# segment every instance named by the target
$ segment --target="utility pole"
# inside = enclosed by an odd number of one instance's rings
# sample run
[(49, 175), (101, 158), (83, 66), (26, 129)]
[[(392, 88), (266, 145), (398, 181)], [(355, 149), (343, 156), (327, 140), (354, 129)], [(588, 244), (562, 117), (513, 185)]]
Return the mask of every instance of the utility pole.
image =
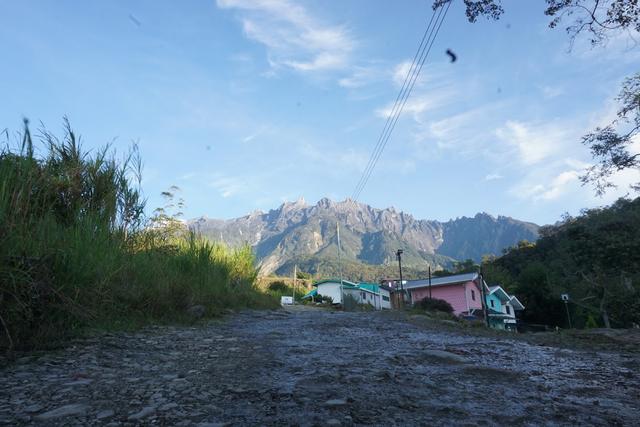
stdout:
[(572, 329), (572, 325), (570, 313), (568, 305), (569, 299), (569, 295), (567, 294), (562, 294), (561, 297), (565, 305), (566, 312), (569, 326), (569, 329)]
[(486, 304), (486, 300), (485, 289), (482, 271), (482, 266), (480, 266), (479, 269), (478, 278), (481, 290), (481, 292), (482, 304), (481, 304), (483, 312), (484, 320), (487, 327), (489, 327), (489, 323), (488, 308)]
[(336, 221), (337, 237), (337, 242), (338, 260), (338, 264), (340, 279), (340, 295), (341, 301), (339, 302), (341, 303), (344, 309), (343, 281), (343, 276), (341, 260), (341, 247), (340, 242), (339, 223), (340, 222)]
[(405, 300), (403, 281), (402, 274), (402, 270), (401, 257), (403, 253), (403, 249), (398, 249), (396, 253), (399, 265), (400, 286), (401, 294), (401, 305), (403, 309), (404, 307), (404, 298)]
[(292, 295), (293, 300), (293, 304), (295, 304), (295, 295), (297, 279), (297, 264), (295, 264), (294, 267), (293, 286), (293, 297)]
[(431, 268), (429, 264), (428, 271), (428, 278), (429, 294), (429, 298), (432, 299), (431, 276)]

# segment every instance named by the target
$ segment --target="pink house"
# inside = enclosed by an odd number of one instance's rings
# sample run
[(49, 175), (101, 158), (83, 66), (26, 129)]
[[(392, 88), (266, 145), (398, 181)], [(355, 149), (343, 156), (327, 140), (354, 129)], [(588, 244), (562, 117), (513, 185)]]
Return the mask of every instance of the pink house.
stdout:
[(454, 310), (455, 315), (467, 314), (474, 309), (482, 309), (482, 297), (478, 281), (478, 273), (469, 273), (443, 277), (432, 278), (430, 287), (428, 279), (414, 280), (406, 281), (404, 287), (409, 293), (411, 297), (411, 301), (415, 303), (430, 295), (430, 289), (431, 287), (431, 297), (444, 300), (450, 303)]

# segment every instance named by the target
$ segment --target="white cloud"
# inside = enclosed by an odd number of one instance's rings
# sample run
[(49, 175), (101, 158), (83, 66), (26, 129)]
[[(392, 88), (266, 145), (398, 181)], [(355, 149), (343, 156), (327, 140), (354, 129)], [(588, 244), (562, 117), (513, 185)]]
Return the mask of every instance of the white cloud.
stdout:
[[(412, 114), (414, 118), (417, 122), (421, 122), (420, 114), (430, 111), (437, 110), (453, 102), (455, 98), (455, 94), (454, 91), (447, 88), (441, 88), (429, 91), (425, 93), (410, 96), (407, 101), (402, 110), (402, 115), (408, 114)], [(383, 108), (376, 111), (376, 115), (382, 118), (387, 118), (398, 110), (393, 109), (395, 103), (390, 103)]]
[(545, 99), (551, 99), (555, 98), (564, 94), (565, 92), (564, 88), (560, 86), (543, 86), (541, 89), (543, 95)]
[(484, 179), (486, 180), (484, 181), (491, 181), (498, 180), (504, 178), (503, 175), (502, 175), (498, 173), (490, 173), (492, 174), (487, 174)]
[(412, 62), (410, 61), (404, 61), (399, 64), (394, 68), (392, 76), (392, 80), (395, 85), (399, 87), (402, 87), (409, 72), (410, 71)]
[(300, 152), (314, 164), (324, 171), (335, 171), (341, 174), (343, 169), (352, 169), (361, 173), (365, 168), (369, 159), (369, 153), (356, 150), (352, 148), (347, 149), (340, 147), (319, 146), (319, 145), (306, 142), (299, 146)]
[(274, 68), (287, 67), (303, 72), (344, 69), (349, 65), (351, 53), (356, 45), (348, 30), (343, 26), (321, 24), (302, 7), (287, 0), (217, 0), (218, 7), (224, 9), (235, 9), (240, 11), (243, 30), (247, 37), (266, 46), (268, 50), (269, 63)]
[(536, 174), (530, 174), (510, 190), (511, 194), (519, 199), (536, 201), (550, 201), (555, 200), (569, 192), (569, 190), (576, 190), (579, 186), (578, 181), (580, 172), (575, 170), (565, 170), (554, 176), (546, 183), (549, 171), (540, 171)]
[(266, 132), (270, 130), (270, 128), (266, 126), (263, 126), (256, 131), (242, 138), (242, 143), (246, 143), (250, 142), (254, 140), (258, 137), (262, 135)]
[(362, 87), (376, 81), (381, 80), (382, 74), (379, 67), (369, 66), (365, 67), (361, 66), (354, 66), (352, 72), (346, 77), (339, 79), (338, 84), (343, 87), (349, 89), (354, 89)]
[(520, 161), (525, 165), (532, 165), (540, 162), (560, 152), (567, 141), (573, 142), (575, 137), (571, 136), (565, 128), (553, 125), (531, 124), (515, 121), (509, 121), (504, 125), (496, 130), (496, 136), (501, 140), (516, 149)]
[(227, 176), (220, 176), (209, 183), (210, 186), (216, 189), (223, 198), (227, 198), (238, 194), (245, 190), (246, 190), (247, 186), (242, 182), (240, 178)]

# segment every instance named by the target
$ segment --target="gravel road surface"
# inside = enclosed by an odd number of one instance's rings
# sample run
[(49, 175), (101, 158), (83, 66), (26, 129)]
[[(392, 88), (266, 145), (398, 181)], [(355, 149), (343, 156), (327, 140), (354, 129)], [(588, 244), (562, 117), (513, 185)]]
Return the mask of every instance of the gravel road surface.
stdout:
[(508, 335), (481, 336), (409, 323), (406, 317), (391, 313), (345, 313), (313, 308), (297, 307), (278, 311), (246, 311), (197, 327), (150, 327), (136, 333), (120, 333), (79, 340), (64, 349), (21, 358), (0, 370), (0, 425), (110, 425), (222, 426), (230, 425), (638, 425), (640, 418), (640, 354), (624, 351), (580, 351), (533, 345)]

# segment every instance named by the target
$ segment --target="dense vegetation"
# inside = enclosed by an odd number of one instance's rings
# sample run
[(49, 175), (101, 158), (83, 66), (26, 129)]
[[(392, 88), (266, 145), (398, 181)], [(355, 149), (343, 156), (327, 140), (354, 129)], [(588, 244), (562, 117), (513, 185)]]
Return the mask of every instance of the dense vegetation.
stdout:
[(0, 348), (26, 348), (41, 347), (90, 327), (115, 327), (154, 320), (179, 320), (185, 318), (188, 308), (194, 305), (203, 305), (208, 315), (214, 315), (224, 309), (248, 306), (274, 306), (275, 299), (257, 291), (254, 285), (257, 274), (251, 249), (246, 247), (235, 250), (201, 239), (178, 227), (179, 222), (162, 211), (146, 221), (143, 216), (144, 202), (137, 184), (140, 167), (136, 150), (120, 161), (106, 148), (92, 154), (83, 151), (79, 140), (65, 120), (65, 136), (61, 140), (43, 129), (36, 148), (26, 123), (16, 148), (9, 140), (0, 154)]
[(542, 237), (534, 244), (525, 242), (509, 250), (501, 257), (486, 260), (484, 264), (485, 278), (489, 283), (500, 283), (510, 292), (515, 293), (526, 307), (522, 317), (526, 322), (552, 325), (569, 326), (564, 305), (560, 298), (561, 294), (566, 293), (570, 296), (569, 306), (574, 326), (630, 327), (640, 323), (640, 197), (634, 200), (620, 199), (610, 207), (586, 210), (580, 216), (566, 219), (559, 225), (546, 227), (541, 230)]
[(433, 298), (426, 297), (416, 303), (416, 306), (421, 309), (427, 311), (438, 311), (450, 314), (454, 311), (450, 303), (445, 300)]
[[(292, 274), (294, 264), (298, 266), (299, 271), (303, 271), (309, 276), (316, 280), (327, 278), (338, 278), (342, 275), (345, 280), (360, 282), (377, 282), (384, 278), (399, 278), (399, 267), (397, 262), (377, 265), (350, 260), (341, 259), (339, 263), (337, 257), (321, 257), (309, 256), (307, 257), (297, 257), (293, 261), (285, 263), (278, 271), (279, 274), (286, 275)], [(423, 278), (427, 276), (428, 262), (424, 263), (424, 267), (420, 268), (404, 265), (404, 258), (402, 267), (403, 279), (407, 280)]]

